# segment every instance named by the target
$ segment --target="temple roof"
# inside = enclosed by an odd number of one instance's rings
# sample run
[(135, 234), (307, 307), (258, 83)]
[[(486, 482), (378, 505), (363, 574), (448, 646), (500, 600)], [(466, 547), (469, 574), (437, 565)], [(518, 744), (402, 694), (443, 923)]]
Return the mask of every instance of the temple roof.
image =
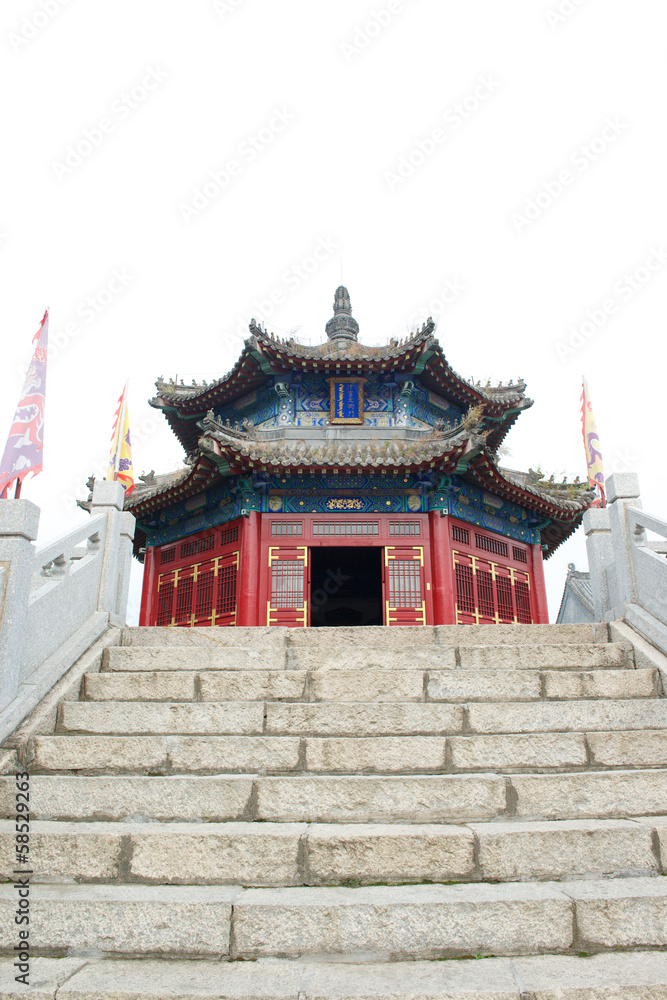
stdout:
[(567, 576), (556, 621), (561, 624), (568, 602), (568, 598), (574, 598), (575, 602), (579, 604), (591, 621), (595, 621), (595, 605), (589, 571), (577, 571), (575, 563), (569, 563)]
[(400, 373), (405, 377), (416, 374), (425, 388), (444, 396), (465, 410), (472, 406), (482, 405), (490, 433), (488, 445), (495, 450), (499, 447), (521, 411), (532, 406), (532, 400), (525, 396), (526, 383), (521, 379), (494, 387), (466, 380), (451, 368), (438, 341), (434, 336), (435, 324), (430, 318), (419, 331), (401, 340), (393, 338), (385, 346), (369, 346), (356, 341), (357, 326), (348, 313), (349, 294), (342, 286), (337, 290), (334, 319), (327, 324), (328, 339), (319, 345), (311, 346), (273, 336), (252, 319), (242, 353), (230, 372), (211, 383), (179, 384), (159, 378), (156, 383), (157, 394), (150, 402), (153, 407), (162, 409), (172, 429), (188, 453), (195, 449), (198, 435), (192, 418), (204, 416), (211, 408), (224, 406), (260, 387), (269, 376), (293, 372), (317, 372), (327, 375), (359, 375)]

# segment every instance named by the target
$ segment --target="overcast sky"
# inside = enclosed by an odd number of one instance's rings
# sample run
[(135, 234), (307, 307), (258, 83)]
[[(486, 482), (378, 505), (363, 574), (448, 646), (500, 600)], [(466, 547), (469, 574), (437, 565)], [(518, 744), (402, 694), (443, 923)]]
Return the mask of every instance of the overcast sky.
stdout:
[[(146, 404), (158, 376), (219, 378), (235, 362), (252, 315), (276, 332), (320, 343), (342, 273), (364, 341), (373, 345), (404, 334), (431, 314), (451, 367), (467, 378), (510, 381), (522, 376), (535, 403), (509, 434), (506, 466), (584, 478), (586, 470), (580, 423), (581, 374), (588, 377), (607, 470), (639, 473), (645, 508), (664, 516), (665, 301), (667, 281), (664, 6), (640, 0), (261, 0), (4, 0), (0, 9), (2, 177), (0, 228), (2, 375), (0, 436), (6, 437), (43, 310), (52, 310), (43, 475), (24, 484), (23, 496), (42, 507), (40, 543), (88, 517), (74, 506), (90, 473), (106, 466), (113, 411), (128, 376), (135, 473), (180, 468), (183, 454), (164, 421)], [(568, 561), (586, 568), (582, 529), (546, 564), (551, 616), (556, 616)], [(141, 568), (136, 566), (131, 613), (136, 619)]]

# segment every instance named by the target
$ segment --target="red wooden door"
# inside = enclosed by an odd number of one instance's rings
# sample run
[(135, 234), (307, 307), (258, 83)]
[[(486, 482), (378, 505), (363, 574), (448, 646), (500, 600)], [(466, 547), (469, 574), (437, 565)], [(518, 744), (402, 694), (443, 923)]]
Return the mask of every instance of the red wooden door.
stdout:
[(384, 552), (384, 579), (385, 625), (426, 625), (426, 593), (424, 567), (424, 548), (420, 546), (386, 546)]
[(267, 625), (294, 627), (303, 627), (308, 625), (308, 546), (289, 546), (270, 546), (268, 550), (269, 584), (267, 607)]

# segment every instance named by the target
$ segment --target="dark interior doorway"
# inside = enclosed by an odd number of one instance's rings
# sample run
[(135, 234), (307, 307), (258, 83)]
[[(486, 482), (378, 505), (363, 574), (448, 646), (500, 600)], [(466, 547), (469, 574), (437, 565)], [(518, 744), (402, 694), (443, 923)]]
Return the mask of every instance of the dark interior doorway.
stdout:
[(325, 546), (310, 549), (311, 567), (311, 585), (310, 592), (311, 626), (317, 627), (383, 625), (382, 592), (382, 547), (334, 547)]

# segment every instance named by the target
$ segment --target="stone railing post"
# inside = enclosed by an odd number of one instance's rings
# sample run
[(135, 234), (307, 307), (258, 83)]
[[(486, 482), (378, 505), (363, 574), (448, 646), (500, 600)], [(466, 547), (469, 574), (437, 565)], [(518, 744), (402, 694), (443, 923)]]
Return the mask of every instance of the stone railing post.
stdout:
[(604, 621), (611, 607), (611, 600), (609, 590), (608, 573), (613, 563), (612, 539), (608, 508), (594, 508), (587, 511), (583, 519), (583, 525), (585, 533), (595, 618), (596, 621)]
[(26, 500), (0, 500), (0, 710), (8, 704), (17, 696), (25, 635), (25, 628), (32, 577), (35, 567), (35, 551), (33, 543), (37, 536), (40, 512), (38, 507)]
[(131, 513), (123, 512), (124, 488), (119, 482), (103, 481), (96, 481), (93, 490), (91, 515), (105, 513), (107, 522), (104, 543), (103, 561), (97, 610), (109, 613), (109, 622), (114, 625), (124, 625), (126, 615), (135, 520)]
[(625, 606), (631, 603), (637, 603), (637, 590), (632, 549), (633, 541), (626, 511), (627, 506), (641, 509), (640, 493), (638, 477), (635, 473), (618, 473), (610, 476), (606, 482), (609, 519), (614, 566), (613, 585), (610, 589), (610, 601), (611, 620), (624, 618)]

